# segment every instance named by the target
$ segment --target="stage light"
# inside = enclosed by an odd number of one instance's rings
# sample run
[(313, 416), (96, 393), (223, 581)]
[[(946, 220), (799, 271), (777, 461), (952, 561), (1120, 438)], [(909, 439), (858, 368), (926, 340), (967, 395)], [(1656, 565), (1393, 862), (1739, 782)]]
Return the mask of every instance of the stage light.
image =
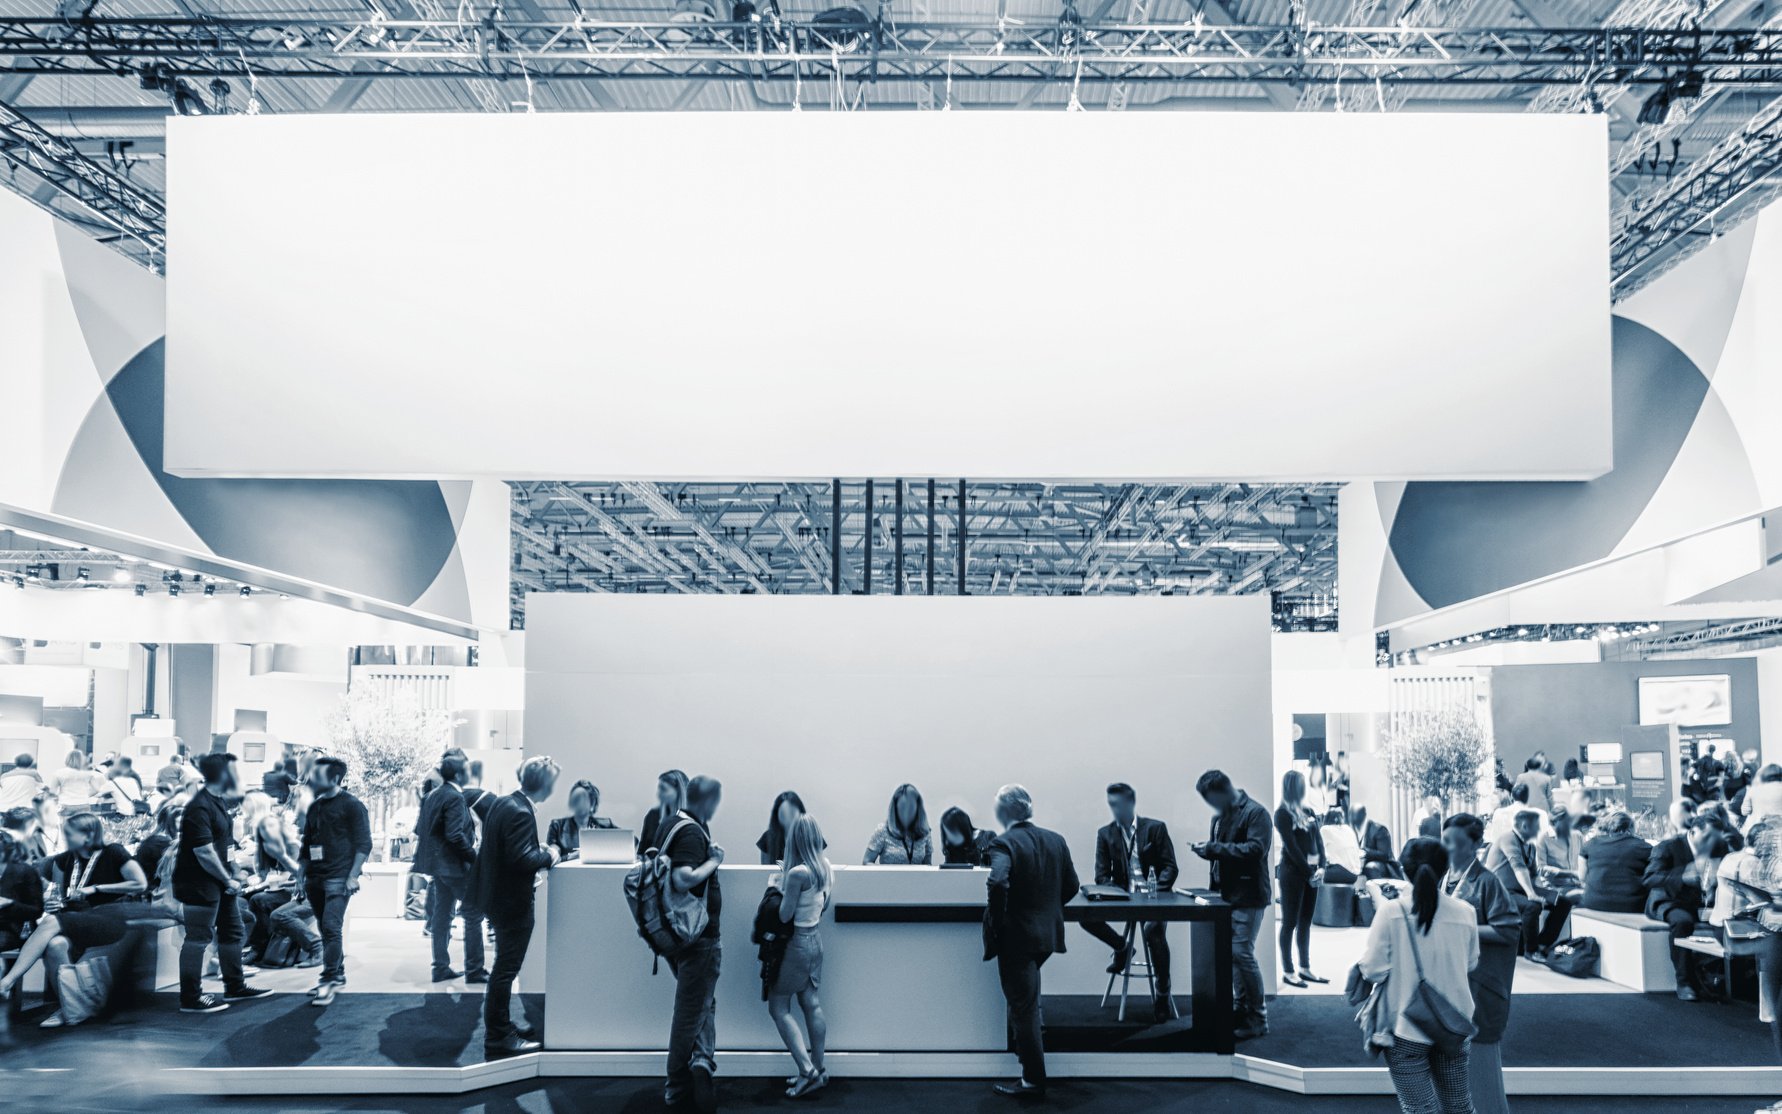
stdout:
[(144, 597), (146, 593), (146, 585), (139, 583), (135, 586), (134, 593), (138, 598)]
[(121, 584), (129, 583), (133, 578), (131, 574), (127, 569), (120, 567), (111, 573), (111, 578), (113, 582)]
[(85, 582), (90, 581), (91, 577), (90, 570), (86, 567), (82, 566), (77, 568), (76, 577), (78, 581)]
[(211, 583), (204, 584), (203, 595), (206, 598), (214, 597), (215, 593), (215, 585)]
[(180, 594), (180, 586), (178, 582), (170, 582), (167, 586), (167, 590), (169, 597), (177, 598)]
[(239, 590), (240, 597), (244, 599), (252, 597), (252, 590), (248, 585), (243, 585)]

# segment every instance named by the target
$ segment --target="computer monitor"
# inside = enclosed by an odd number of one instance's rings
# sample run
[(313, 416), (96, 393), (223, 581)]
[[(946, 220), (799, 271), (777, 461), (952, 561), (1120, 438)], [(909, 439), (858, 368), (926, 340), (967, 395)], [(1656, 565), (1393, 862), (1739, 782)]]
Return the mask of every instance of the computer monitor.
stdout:
[(578, 860), (584, 864), (623, 865), (636, 861), (635, 837), (632, 830), (619, 828), (585, 828), (580, 831)]
[(1586, 763), (1594, 765), (1619, 763), (1623, 757), (1623, 748), (1621, 743), (1617, 742), (1586, 743)]

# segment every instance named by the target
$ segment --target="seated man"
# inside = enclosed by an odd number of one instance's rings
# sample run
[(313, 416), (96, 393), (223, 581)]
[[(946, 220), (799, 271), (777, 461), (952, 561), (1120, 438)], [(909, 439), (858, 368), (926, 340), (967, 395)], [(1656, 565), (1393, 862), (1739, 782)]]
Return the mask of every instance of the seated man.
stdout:
[(1718, 821), (1700, 815), (1687, 820), (1685, 830), (1660, 842), (1652, 849), (1643, 880), (1648, 890), (1646, 916), (1667, 924), (1672, 941), (1671, 953), (1679, 1000), (1696, 1001), (1699, 996), (1689, 952), (1675, 945), (1694, 934), (1705, 899), (1705, 890), (1715, 876), (1716, 848), (1723, 854), (1725, 849), (1724, 830)]
[[(1107, 800), (1113, 821), (1097, 832), (1094, 883), (1130, 890), (1141, 884), (1154, 872), (1159, 892), (1171, 890), (1179, 871), (1167, 827), (1162, 821), (1137, 816), (1135, 790), (1125, 783), (1115, 783), (1107, 787)], [(1159, 1021), (1170, 1017), (1170, 954), (1163, 921), (1147, 921), (1144, 926), (1144, 936), (1150, 954), (1155, 984), (1154, 1010)], [(1115, 951), (1108, 972), (1116, 974), (1124, 971), (1131, 961), (1134, 949), (1107, 922), (1085, 921), (1081, 927)]]
[[(1365, 806), (1356, 805), (1348, 810), (1346, 827), (1324, 826), (1323, 836), (1329, 862), (1326, 867), (1325, 882), (1346, 885), (1371, 879), (1397, 877), (1399, 873), (1389, 829), (1384, 825), (1370, 819)], [(1354, 863), (1350, 863), (1349, 846), (1355, 847)]]
[[(1557, 940), (1575, 903), (1570, 894), (1542, 885), (1537, 839), (1540, 833), (1541, 813), (1525, 807), (1516, 813), (1509, 831), (1492, 843), (1484, 865), (1496, 875), (1519, 906), (1522, 921), (1524, 953), (1536, 957), (1543, 956)], [(1544, 925), (1540, 922), (1543, 905), (1550, 909)]]

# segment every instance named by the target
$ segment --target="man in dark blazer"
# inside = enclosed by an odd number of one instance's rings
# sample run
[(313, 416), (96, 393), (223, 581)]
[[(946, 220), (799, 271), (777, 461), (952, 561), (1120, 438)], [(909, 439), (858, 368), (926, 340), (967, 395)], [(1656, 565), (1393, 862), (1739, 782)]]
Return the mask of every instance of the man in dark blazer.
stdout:
[(997, 1094), (1013, 1097), (1043, 1098), (1047, 1086), (1040, 1005), (1041, 968), (1051, 954), (1066, 952), (1063, 908), (1080, 890), (1067, 843), (1060, 834), (1033, 825), (1031, 795), (1020, 785), (1007, 785), (998, 792), (995, 813), (1005, 832), (991, 843), (988, 852), (990, 871), (984, 928), (986, 960), (995, 959), (1022, 1070), (1021, 1080), (995, 1085)]
[(1209, 841), (1190, 845), (1193, 852), (1210, 863), (1211, 885), (1232, 908), (1232, 947), (1235, 1029), (1234, 1036), (1241, 1040), (1267, 1035), (1265, 990), (1261, 970), (1255, 956), (1255, 944), (1272, 898), (1268, 864), (1274, 832), (1269, 811), (1235, 786), (1221, 770), (1208, 770), (1197, 780), (1197, 791), (1214, 812)]
[(1714, 825), (1708, 818), (1698, 816), (1690, 820), (1682, 833), (1663, 840), (1652, 848), (1643, 879), (1648, 892), (1645, 915), (1668, 925), (1672, 942), (1671, 954), (1675, 975), (1677, 997), (1685, 1002), (1698, 999), (1688, 951), (1676, 946), (1677, 942), (1693, 935), (1704, 898), (1702, 879), (1706, 850), (1712, 841)]
[(538, 1051), (542, 1045), (529, 1037), (533, 1030), (515, 1025), (511, 1013), (511, 988), (523, 963), (534, 927), (534, 888), (536, 875), (559, 862), (556, 849), (540, 846), (535, 806), (549, 798), (561, 769), (549, 757), (537, 756), (528, 759), (518, 768), (519, 790), (494, 802), (485, 821), (483, 841), (470, 878), (471, 900), (486, 915), (495, 935), (495, 959), (484, 1003), (485, 1055), (496, 1057)]
[(432, 982), (445, 982), (460, 976), (450, 966), (448, 951), (456, 908), (461, 905), (465, 924), (464, 949), (466, 982), (475, 983), (489, 982), (484, 966), (484, 921), (469, 898), (468, 879), (476, 860), (474, 827), (461, 790), (467, 778), (467, 762), (461, 754), (446, 754), (438, 768), (443, 783), (423, 799), (416, 825), (417, 842), (413, 871), (433, 878), (434, 893), (427, 920), (432, 946)]
[[(1151, 872), (1155, 872), (1159, 891), (1170, 892), (1179, 872), (1167, 826), (1161, 821), (1136, 815), (1136, 791), (1126, 783), (1108, 785), (1107, 800), (1114, 821), (1098, 830), (1095, 863), (1095, 884), (1129, 890), (1146, 881)], [(1156, 995), (1153, 1005), (1159, 1020), (1169, 1017), (1170, 955), (1164, 921), (1148, 921), (1143, 928), (1153, 970)], [(1133, 958), (1133, 949), (1125, 944), (1124, 936), (1105, 921), (1087, 921), (1081, 927), (1113, 950), (1114, 956), (1108, 970), (1111, 975), (1124, 971)]]
[(1351, 823), (1356, 830), (1362, 855), (1362, 877), (1367, 878), (1396, 877), (1398, 873), (1396, 854), (1394, 850), (1390, 831), (1386, 826), (1368, 818), (1365, 806), (1357, 806), (1351, 810)]

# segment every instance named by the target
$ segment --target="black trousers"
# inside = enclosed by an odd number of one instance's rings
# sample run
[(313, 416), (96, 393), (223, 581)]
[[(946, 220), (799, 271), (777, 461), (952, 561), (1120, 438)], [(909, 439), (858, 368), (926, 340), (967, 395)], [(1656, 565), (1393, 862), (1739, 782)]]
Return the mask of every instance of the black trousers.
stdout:
[(1697, 918), (1686, 908), (1674, 907), (1667, 910), (1663, 919), (1668, 927), (1672, 945), (1670, 950), (1676, 980), (1679, 986), (1695, 986), (1691, 959), (1692, 953), (1677, 946), (1677, 942), (1693, 935), (1697, 926)]
[(999, 955), (997, 959), (1000, 982), (1007, 1003), (1009, 1026), (1021, 1066), (1023, 1079), (1030, 1084), (1043, 1087), (1047, 1080), (1044, 1056), (1043, 1025), (1040, 1002), (1041, 988), (1040, 969), (1049, 957), (1049, 953), (1036, 955)]
[(1575, 902), (1566, 895), (1558, 895), (1542, 923), (1543, 899), (1530, 897), (1514, 891), (1511, 896), (1518, 906), (1521, 918), (1523, 948), (1525, 952), (1550, 948), (1557, 942)]
[(1280, 878), (1281, 915), (1278, 934), (1278, 946), (1282, 968), (1287, 974), (1294, 974), (1293, 945), (1297, 939), (1300, 960), (1299, 970), (1310, 970), (1309, 946), (1317, 893), (1309, 877), (1284, 874)]
[[(1165, 923), (1158, 921), (1144, 922), (1143, 932), (1153, 966), (1157, 997), (1167, 997), (1170, 992), (1170, 955)], [(1084, 921), (1082, 928), (1111, 949), (1117, 952), (1125, 945), (1123, 935), (1108, 922), (1098, 921)]]
[(527, 907), (520, 915), (489, 919), (494, 932), (495, 954), (484, 1004), (485, 1042), (492, 1045), (516, 1034), (510, 1013), (512, 988), (526, 956), (534, 926), (533, 908), (529, 902)]

